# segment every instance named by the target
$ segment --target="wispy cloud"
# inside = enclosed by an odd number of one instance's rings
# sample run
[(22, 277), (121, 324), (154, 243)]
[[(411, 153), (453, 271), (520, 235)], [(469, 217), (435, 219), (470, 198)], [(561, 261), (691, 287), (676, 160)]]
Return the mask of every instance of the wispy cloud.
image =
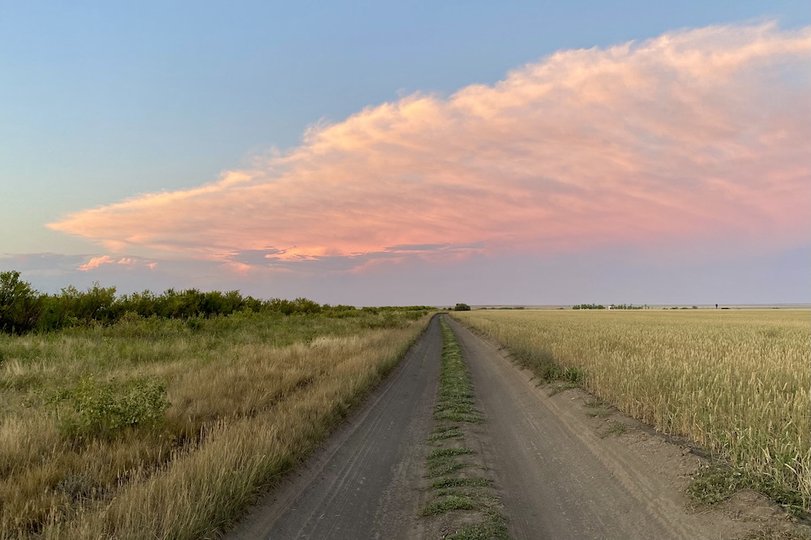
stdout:
[(787, 32), (770, 23), (752, 26), (725, 26), (673, 32), (645, 42), (621, 44), (613, 48), (563, 51), (516, 70), (494, 86), (470, 85), (447, 97), (418, 94), (364, 110), (340, 123), (312, 127), (296, 149), (263, 159), (254, 168), (224, 173), (219, 181), (193, 189), (150, 194), (73, 214), (49, 226), (53, 229), (96, 240), (113, 253), (159, 254), (226, 262), (243, 271), (259, 265), (282, 268), (319, 262), (330, 268), (350, 269), (400, 257), (455, 257), (468, 251), (555, 253), (624, 246), (643, 249), (697, 244), (757, 252), (806, 244), (811, 234), (811, 99), (811, 28)]
[(0, 271), (17, 270), (38, 289), (44, 292), (56, 292), (68, 285), (74, 285), (82, 288), (97, 282), (120, 287), (120, 292), (130, 292), (148, 287), (166, 288), (179, 283), (189, 283), (189, 276), (202, 274), (212, 266), (222, 266), (208, 261), (160, 261), (140, 257), (80, 254), (74, 255), (51, 253), (26, 253), (22, 254), (0, 254)]
[(77, 267), (78, 270), (85, 272), (97, 269), (102, 266), (107, 265), (115, 265), (134, 268), (135, 267), (142, 267), (152, 270), (156, 268), (157, 264), (156, 262), (133, 257), (112, 257), (108, 255), (103, 255), (99, 256), (92, 256), (84, 263)]

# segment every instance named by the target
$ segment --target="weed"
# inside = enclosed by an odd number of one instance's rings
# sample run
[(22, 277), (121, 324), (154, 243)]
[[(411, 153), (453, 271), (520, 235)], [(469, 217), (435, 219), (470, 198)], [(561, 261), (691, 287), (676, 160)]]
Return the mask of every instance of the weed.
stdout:
[(717, 464), (701, 468), (694, 477), (687, 490), (692, 500), (697, 503), (710, 505), (718, 503), (727, 499), (746, 485), (743, 474), (725, 465)]
[(432, 451), (428, 458), (429, 461), (436, 460), (440, 460), (446, 458), (455, 456), (466, 455), (474, 453), (473, 450), (466, 448), (440, 448)]
[(627, 426), (620, 422), (612, 421), (608, 423), (608, 428), (601, 434), (601, 438), (605, 438), (609, 436), (619, 436), (627, 432)]
[(436, 490), (452, 488), (469, 487), (485, 487), (491, 485), (491, 480), (484, 478), (476, 477), (468, 478), (453, 477), (449, 478), (444, 478), (436, 480), (432, 483), (431, 487)]
[(687, 489), (688, 493), (693, 501), (698, 504), (713, 505), (728, 499), (741, 489), (750, 488), (760, 492), (775, 501), (796, 517), (807, 518), (809, 513), (803, 506), (803, 501), (797, 492), (784, 489), (780, 486), (757, 477), (752, 477), (736, 468), (724, 463), (715, 463), (699, 469)]
[(458, 439), (463, 437), (463, 433), (458, 426), (451, 426), (449, 427), (439, 428), (434, 431), (428, 439), (433, 442), (438, 441), (449, 439)]
[(445, 458), (440, 459), (435, 459), (429, 462), (428, 463), (428, 477), (433, 478), (447, 475), (465, 468), (467, 464), (453, 459)]
[(92, 438), (111, 438), (125, 429), (139, 427), (154, 427), (163, 422), (165, 412), (169, 404), (166, 398), (166, 389), (163, 383), (148, 379), (134, 380), (124, 384), (100, 381), (92, 377), (85, 377), (74, 387), (59, 393), (57, 401), (69, 403), (70, 410), (61, 416), (60, 429), (65, 436), (77, 441), (82, 441)]
[(431, 516), (458, 510), (473, 510), (477, 508), (477, 504), (471, 497), (462, 495), (448, 495), (437, 499), (428, 504), (423, 511), (423, 515), (427, 516)]

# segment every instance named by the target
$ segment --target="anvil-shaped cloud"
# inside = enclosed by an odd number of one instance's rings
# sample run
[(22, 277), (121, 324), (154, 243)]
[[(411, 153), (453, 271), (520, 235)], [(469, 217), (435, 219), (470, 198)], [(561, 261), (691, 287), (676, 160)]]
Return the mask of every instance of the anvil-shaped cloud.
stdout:
[(647, 41), (600, 49), (562, 51), (516, 70), (493, 86), (471, 85), (447, 97), (418, 94), (364, 110), (339, 123), (313, 126), (296, 149), (259, 160), (253, 168), (224, 173), (219, 181), (188, 190), (148, 194), (103, 207), (81, 211), (50, 225), (53, 229), (99, 241), (114, 252), (156, 256), (160, 251), (186, 257), (231, 262), (239, 268), (343, 260), (349, 268), (390, 257), (459, 257), (470, 251), (556, 253), (622, 246), (646, 249), (700, 244), (759, 252), (808, 244), (811, 225), (811, 28), (788, 31), (766, 24), (712, 27), (674, 32)]

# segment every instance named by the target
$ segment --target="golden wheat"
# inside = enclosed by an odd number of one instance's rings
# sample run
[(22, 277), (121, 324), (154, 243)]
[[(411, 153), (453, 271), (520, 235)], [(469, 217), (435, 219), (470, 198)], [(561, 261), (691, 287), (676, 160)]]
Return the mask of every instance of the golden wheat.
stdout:
[(664, 433), (683, 435), (718, 454), (753, 477), (765, 490), (781, 490), (797, 495), (806, 510), (811, 500), (811, 335), (808, 310), (760, 310), (528, 311), (478, 311), (455, 314), (460, 319), (507, 347), (519, 362), (536, 369), (548, 361), (581, 371), (585, 388), (628, 414), (649, 423)]

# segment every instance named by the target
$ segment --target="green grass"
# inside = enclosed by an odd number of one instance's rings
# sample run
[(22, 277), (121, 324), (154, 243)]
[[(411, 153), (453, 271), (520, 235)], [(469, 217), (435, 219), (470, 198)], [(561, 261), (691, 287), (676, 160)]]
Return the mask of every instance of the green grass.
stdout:
[(460, 539), (495, 539), (507, 538), (506, 522), (500, 511), (499, 501), (492, 495), (492, 482), (488, 478), (469, 475), (472, 468), (481, 466), (476, 464), (474, 451), (464, 446), (465, 432), (464, 426), (484, 422), (484, 417), (476, 410), (472, 385), (459, 346), (451, 329), (443, 319), (442, 323), (443, 343), (442, 362), (438, 400), (434, 413), (434, 419), (437, 425), (428, 441), (436, 446), (426, 458), (427, 476), (433, 479), (430, 488), (433, 497), (423, 510), (423, 516), (434, 516), (461, 511), (472, 512), (481, 517), (477, 523), (463, 526), (446, 537)]
[(481, 421), (481, 416), (474, 406), (474, 396), (472, 386), (463, 361), (461, 351), (450, 328), (443, 322), (443, 336), (444, 342), (442, 356), (439, 397), (434, 414), (435, 420), (439, 421), (475, 423)]
[(627, 427), (624, 423), (614, 421), (610, 421), (606, 430), (601, 433), (601, 438), (605, 438), (611, 436), (619, 436), (627, 432)]
[(726, 500), (746, 485), (745, 477), (738, 471), (734, 471), (731, 467), (719, 464), (703, 467), (695, 476), (688, 488), (688, 493), (693, 501), (701, 504), (712, 505)]
[(459, 510), (473, 510), (478, 508), (477, 502), (472, 498), (466, 495), (448, 494), (436, 499), (428, 504), (423, 511), (423, 515), (427, 516), (431, 516)]
[(472, 454), (472, 449), (453, 447), (451, 448), (441, 448), (433, 450), (426, 460), (428, 471), (428, 476), (432, 478), (446, 475), (467, 467), (467, 463), (456, 458)]
[(428, 477), (433, 478), (445, 476), (457, 471), (459, 471), (467, 467), (467, 464), (458, 460), (453, 457), (445, 458), (433, 460), (428, 463)]
[(463, 433), (458, 426), (450, 426), (452, 427), (441, 428), (437, 428), (431, 435), (428, 440), (433, 442), (448, 439), (456, 439), (463, 438)]
[(447, 477), (436, 480), (432, 483), (431, 488), (435, 490), (440, 490), (452, 488), (477, 487), (486, 487), (491, 485), (492, 483), (489, 479), (477, 477), (459, 478)]
[(433, 460), (440, 460), (451, 457), (463, 455), (468, 455), (474, 453), (473, 450), (466, 448), (455, 448), (439, 448), (434, 450), (429, 454), (428, 459), (429, 463)]
[(717, 462), (701, 468), (696, 474), (688, 487), (688, 494), (693, 502), (700, 505), (712, 505), (727, 500), (738, 491), (745, 488), (753, 489), (762, 493), (776, 502), (788, 512), (796, 517), (808, 519), (810, 514), (803, 505), (803, 500), (797, 492), (785, 489), (780, 485), (763, 480), (754, 479), (742, 471), (722, 462)]

